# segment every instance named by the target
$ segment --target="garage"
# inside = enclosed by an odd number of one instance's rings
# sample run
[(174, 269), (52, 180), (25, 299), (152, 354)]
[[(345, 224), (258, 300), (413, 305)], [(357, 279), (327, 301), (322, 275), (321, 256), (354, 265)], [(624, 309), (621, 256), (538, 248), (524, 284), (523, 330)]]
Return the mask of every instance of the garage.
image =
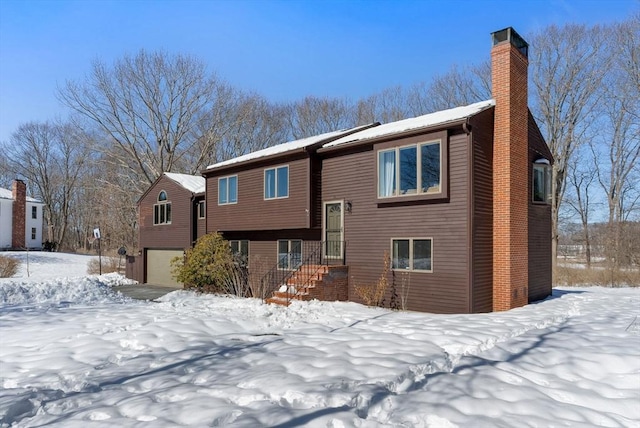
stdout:
[(178, 288), (182, 288), (182, 284), (175, 281), (171, 272), (171, 260), (176, 257), (183, 257), (183, 250), (168, 250), (164, 249), (160, 250), (156, 250), (148, 249), (146, 255), (147, 259), (146, 268), (146, 283), (155, 285), (159, 285)]

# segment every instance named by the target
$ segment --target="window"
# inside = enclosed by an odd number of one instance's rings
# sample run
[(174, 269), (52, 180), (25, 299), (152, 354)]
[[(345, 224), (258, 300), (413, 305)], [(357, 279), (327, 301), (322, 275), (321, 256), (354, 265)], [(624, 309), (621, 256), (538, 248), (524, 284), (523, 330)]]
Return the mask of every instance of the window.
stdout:
[(299, 268), (302, 263), (302, 240), (279, 240), (277, 244), (278, 246), (278, 268), (280, 269), (293, 270)]
[(249, 240), (231, 240), (229, 241), (231, 248), (232, 252), (234, 256), (238, 256), (242, 258), (245, 262), (248, 261), (249, 253)]
[(233, 204), (237, 203), (237, 185), (238, 179), (237, 175), (233, 176), (219, 178), (218, 183), (218, 205)]
[(288, 197), (289, 186), (288, 185), (288, 174), (289, 166), (283, 166), (281, 167), (273, 168), (265, 170), (264, 191), (264, 198), (269, 199), (284, 198)]
[(204, 219), (206, 215), (206, 212), (205, 201), (199, 201), (198, 204), (198, 218), (200, 219)]
[(382, 198), (407, 195), (441, 193), (441, 145), (439, 140), (419, 144), (378, 151), (378, 197)]
[(166, 192), (164, 190), (159, 193), (157, 201), (158, 203), (154, 205), (154, 225), (169, 224), (171, 223), (171, 202), (168, 200)]
[(432, 272), (432, 238), (410, 238), (408, 239), (392, 239), (392, 269)]
[(36, 228), (34, 227), (35, 228), (31, 228), (31, 239), (34, 240), (36, 239)]
[(548, 160), (544, 159), (539, 159), (534, 162), (533, 167), (533, 201), (543, 203), (551, 203), (551, 168)]
[(32, 206), (32, 219), (36, 219), (38, 218), (37, 215), (37, 206)]

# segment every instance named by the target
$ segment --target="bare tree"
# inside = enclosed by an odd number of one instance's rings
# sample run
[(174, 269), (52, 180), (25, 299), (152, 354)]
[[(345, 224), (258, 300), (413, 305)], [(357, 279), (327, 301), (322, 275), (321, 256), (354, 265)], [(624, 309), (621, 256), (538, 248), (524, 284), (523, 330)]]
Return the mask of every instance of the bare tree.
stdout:
[(448, 72), (437, 76), (428, 84), (422, 83), (415, 85), (410, 89), (408, 99), (408, 108), (413, 116), (466, 105), (492, 98), (491, 89), (491, 62), (487, 60), (477, 65), (463, 66), (454, 65)]
[(602, 52), (603, 32), (599, 27), (590, 28), (578, 25), (569, 25), (562, 27), (552, 25), (531, 36), (532, 54), (530, 59), (533, 69), (532, 73), (534, 108), (534, 113), (555, 160), (552, 171), (552, 258), (555, 271), (558, 237), (559, 214), (564, 195), (568, 167), (576, 150), (585, 139), (585, 133), (591, 124), (591, 115), (598, 98), (598, 93), (607, 64)]
[(287, 108), (288, 113), (289, 127), (293, 139), (299, 139), (354, 126), (356, 121), (354, 117), (354, 109), (351, 103), (346, 99), (332, 98), (321, 98), (310, 96), (300, 101), (292, 103)]
[(12, 135), (9, 142), (5, 143), (3, 148), (9, 169), (18, 176), (25, 177), (31, 186), (34, 193), (45, 204), (44, 213), (45, 224), (47, 228), (47, 240), (64, 246), (72, 209), (73, 196), (79, 185), (80, 177), (84, 174), (87, 161), (89, 157), (91, 144), (89, 136), (68, 123), (57, 124), (33, 122), (21, 125)]
[(184, 55), (172, 55), (162, 52), (149, 53), (143, 50), (135, 56), (125, 56), (109, 67), (99, 61), (93, 62), (92, 73), (85, 82), (69, 82), (58, 92), (61, 100), (76, 112), (90, 119), (105, 135), (104, 152), (108, 154), (108, 159), (124, 169), (130, 169), (133, 188), (141, 191), (154, 181), (162, 172), (187, 168), (191, 165), (183, 165), (185, 154), (196, 148), (206, 154), (216, 142), (202, 137), (197, 128), (204, 113), (214, 109), (219, 94), (225, 91), (218, 91), (221, 84), (213, 75), (207, 74), (205, 64), (192, 57)]
[(400, 86), (394, 86), (358, 101), (355, 107), (356, 111), (356, 124), (363, 125), (378, 121), (382, 123), (387, 123), (404, 119), (412, 116), (409, 103), (407, 90)]
[[(593, 208), (592, 193), (592, 187), (595, 177), (592, 170), (588, 169), (581, 169), (575, 158), (569, 165), (567, 177), (570, 188), (570, 194), (565, 194), (566, 202), (579, 217), (581, 226), (582, 236), (582, 241), (585, 248), (585, 253), (587, 268), (591, 268), (591, 251), (590, 216)], [(586, 159), (582, 158), (582, 165), (586, 164)]]
[(602, 114), (599, 119), (600, 139), (598, 146), (592, 144), (592, 151), (597, 157), (594, 167), (598, 181), (606, 197), (608, 209), (608, 238), (606, 253), (611, 271), (617, 270), (623, 264), (629, 264), (631, 255), (624, 251), (623, 235), (627, 222), (640, 201), (640, 185), (638, 187), (640, 150), (640, 92), (638, 85), (638, 66), (630, 64), (638, 59), (640, 51), (640, 20), (636, 19), (613, 27), (610, 36), (607, 40), (606, 49), (611, 55), (611, 66), (606, 74), (603, 90), (604, 94), (600, 104)]
[(288, 113), (285, 107), (270, 104), (266, 99), (257, 95), (242, 95), (235, 98), (233, 109), (229, 112), (227, 120), (227, 129), (225, 134), (221, 136), (215, 150), (209, 159), (211, 163), (225, 160), (288, 141), (289, 135), (286, 123)]

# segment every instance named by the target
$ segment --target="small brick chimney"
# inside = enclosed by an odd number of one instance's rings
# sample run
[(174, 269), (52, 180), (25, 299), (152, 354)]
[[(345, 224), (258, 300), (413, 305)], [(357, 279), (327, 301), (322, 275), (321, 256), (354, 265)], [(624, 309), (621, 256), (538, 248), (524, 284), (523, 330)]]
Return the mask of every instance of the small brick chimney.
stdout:
[(528, 188), (528, 92), (527, 88), (528, 44), (510, 27), (505, 29), (492, 33), (493, 46), (491, 51), (492, 71), (492, 92), (495, 103), (493, 167), (493, 187), (494, 193), (493, 214), (493, 311), (502, 311), (528, 304), (528, 207), (529, 203)]
[(12, 190), (13, 203), (12, 214), (12, 248), (17, 249), (25, 248), (26, 244), (25, 242), (26, 226), (25, 222), (26, 208), (26, 184), (21, 180), (17, 179), (13, 181)]

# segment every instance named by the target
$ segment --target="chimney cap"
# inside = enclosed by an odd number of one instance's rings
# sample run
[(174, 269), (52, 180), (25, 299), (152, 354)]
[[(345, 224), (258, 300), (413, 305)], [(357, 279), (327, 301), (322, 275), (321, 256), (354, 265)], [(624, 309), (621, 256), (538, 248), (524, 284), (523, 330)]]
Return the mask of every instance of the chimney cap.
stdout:
[(508, 42), (518, 49), (525, 58), (528, 58), (528, 44), (512, 27), (508, 27), (501, 30), (491, 33), (492, 37), (493, 46), (506, 42)]

